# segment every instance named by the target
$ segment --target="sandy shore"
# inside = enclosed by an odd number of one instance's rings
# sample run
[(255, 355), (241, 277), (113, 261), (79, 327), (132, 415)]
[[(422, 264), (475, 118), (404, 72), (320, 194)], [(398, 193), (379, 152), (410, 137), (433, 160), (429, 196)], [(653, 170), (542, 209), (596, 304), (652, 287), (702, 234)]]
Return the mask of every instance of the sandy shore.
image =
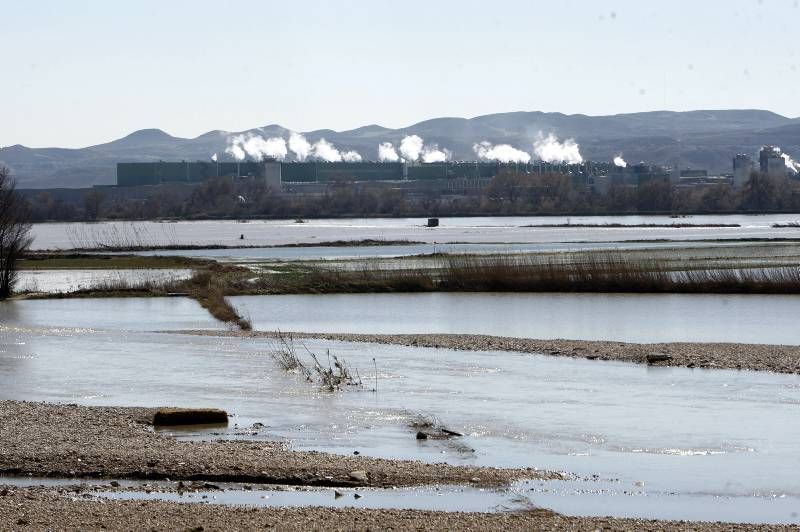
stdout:
[(627, 519), (565, 517), (546, 510), (536, 510), (514, 513), (455, 513), (407, 510), (334, 509), (314, 507), (292, 508), (253, 508), (217, 505), (188, 504), (154, 501), (100, 501), (71, 496), (53, 488), (0, 488), (0, 528), (15, 530), (69, 529), (92, 530), (185, 530), (189, 531), (270, 529), (289, 530), (555, 530), (685, 531), (732, 531), (757, 530), (772, 531), (797, 530), (797, 527), (740, 525)]
[(86, 407), (0, 400), (0, 474), (92, 478), (200, 480), (325, 486), (362, 486), (381, 487), (447, 484), (486, 486), (506, 485), (518, 479), (546, 479), (563, 478), (563, 474), (530, 469), (507, 469), (455, 466), (440, 464), (294, 451), (277, 442), (245, 441), (185, 442), (155, 433), (149, 425), (154, 409), (115, 407)]
[[(666, 355), (668, 359), (655, 361), (652, 365), (763, 371), (800, 374), (800, 346), (755, 344), (717, 343), (694, 343), (690, 342), (646, 344), (603, 341), (526, 339), (480, 335), (446, 334), (360, 334), (338, 333), (292, 333), (293, 338), (315, 338), (351, 342), (362, 342), (473, 351), (509, 351), (598, 360), (608, 360), (648, 364), (648, 355)], [(181, 333), (212, 336), (225, 336), (271, 338), (276, 336), (275, 332), (256, 331), (177, 331)]]

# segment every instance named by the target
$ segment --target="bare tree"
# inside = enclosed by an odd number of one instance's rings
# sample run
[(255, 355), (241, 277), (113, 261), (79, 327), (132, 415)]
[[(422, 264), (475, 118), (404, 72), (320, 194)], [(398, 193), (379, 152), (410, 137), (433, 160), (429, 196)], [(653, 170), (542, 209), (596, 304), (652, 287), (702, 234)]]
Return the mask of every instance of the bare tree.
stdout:
[(10, 296), (17, 279), (17, 262), (30, 246), (33, 240), (30, 235), (31, 225), (29, 221), (29, 211), (26, 203), (16, 191), (14, 182), (7, 167), (0, 165), (0, 301)]

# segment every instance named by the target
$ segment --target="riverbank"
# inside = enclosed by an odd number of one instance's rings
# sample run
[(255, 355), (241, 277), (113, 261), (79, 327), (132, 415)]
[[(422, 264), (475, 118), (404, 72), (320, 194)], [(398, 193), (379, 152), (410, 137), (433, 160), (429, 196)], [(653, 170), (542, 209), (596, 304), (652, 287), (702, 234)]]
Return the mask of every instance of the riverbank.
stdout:
[(130, 530), (145, 528), (153, 530), (246, 530), (263, 529), (294, 530), (481, 530), (509, 531), (514, 530), (571, 530), (664, 531), (692, 530), (705, 532), (758, 530), (771, 531), (798, 530), (795, 526), (738, 524), (581, 517), (568, 517), (543, 509), (509, 513), (472, 513), (411, 510), (378, 510), (347, 508), (338, 509), (314, 507), (288, 508), (253, 508), (235, 506), (149, 501), (92, 500), (78, 497), (65, 491), (51, 488), (3, 488), (0, 478), (0, 522), (13, 529)]
[(533, 469), (505, 469), (428, 464), (420, 462), (294, 451), (277, 442), (263, 441), (181, 441), (153, 432), (151, 423), (155, 408), (95, 407), (0, 400), (0, 474), (74, 478), (159, 479), (265, 483), (311, 486), (347, 486), (384, 487), (447, 484), (483, 486), (502, 486), (521, 479), (564, 479), (561, 473), (540, 471)]
[[(617, 361), (658, 366), (766, 371), (778, 373), (800, 374), (800, 346), (759, 344), (713, 343), (684, 342), (647, 344), (606, 341), (568, 340), (561, 339), (549, 340), (461, 334), (362, 334), (340, 333), (290, 333), (293, 338), (312, 338), (348, 342), (359, 342), (472, 351), (506, 351), (595, 360)], [(233, 336), (247, 338), (276, 338), (278, 333), (269, 331), (170, 331), (179, 333), (207, 336)]]

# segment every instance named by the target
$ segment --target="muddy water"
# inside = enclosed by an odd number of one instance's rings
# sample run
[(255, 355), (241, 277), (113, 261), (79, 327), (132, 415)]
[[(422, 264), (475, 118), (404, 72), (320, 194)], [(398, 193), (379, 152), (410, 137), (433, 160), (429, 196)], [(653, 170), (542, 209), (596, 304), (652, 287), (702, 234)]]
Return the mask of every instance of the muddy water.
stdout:
[(609, 340), (649, 343), (682, 341), (787, 344), (800, 345), (800, 328), (796, 326), (796, 316), (800, 315), (800, 296), (651, 294), (524, 294), (502, 293), (435, 293), (431, 294), (380, 294), (249, 296), (231, 298), (237, 307), (252, 319), (254, 328), (262, 330), (369, 333), (461, 333), (545, 339)]
[[(198, 244), (203, 245), (279, 245), (361, 239), (408, 240), (430, 243), (437, 242), (497, 243), (508, 242), (524, 243), (676, 239), (681, 240), (747, 238), (800, 238), (800, 227), (772, 228), (773, 223), (783, 224), (800, 220), (800, 215), (747, 216), (743, 215), (708, 215), (674, 219), (667, 216), (531, 217), (487, 217), (443, 218), (439, 227), (434, 229), (425, 227), (426, 220), (421, 218), (333, 219), (309, 220), (302, 224), (289, 220), (252, 221), (245, 224), (232, 221), (207, 221), (170, 223), (140, 222), (66, 223), (34, 225), (35, 249), (64, 249), (78, 247), (92, 247), (99, 244), (152, 245)], [(742, 227), (634, 228), (615, 228), (541, 227), (542, 225), (587, 224), (738, 224)]]
[[(599, 479), (532, 487), (533, 502), (569, 513), (684, 518), (728, 519), (746, 514), (759, 521), (797, 521), (790, 513), (800, 505), (799, 452), (800, 376), (665, 368), (498, 352), (472, 353), (394, 346), (307, 341), (305, 346), (323, 356), (327, 349), (343, 358), (362, 375), (365, 386), (331, 394), (277, 368), (269, 355), (272, 344), (265, 340), (189, 336), (138, 331), (146, 322), (131, 320), (123, 302), (116, 304), (117, 321), (107, 318), (106, 328), (64, 329), (66, 313), (75, 327), (90, 325), (98, 316), (80, 311), (87, 302), (76, 301), (50, 317), (60, 328), (43, 327), (47, 319), (30, 307), (16, 313), (13, 327), (3, 318), (0, 333), (0, 398), (77, 402), (81, 404), (218, 406), (237, 414), (227, 431), (188, 433), (183, 436), (285, 439), (296, 448), (456, 463), (560, 469)], [(462, 439), (417, 441), (409, 423), (421, 415), (437, 418), (442, 425), (466, 435)], [(179, 322), (176, 316), (151, 320), (155, 329)], [(186, 307), (181, 320), (199, 319)], [(1, 304), (5, 316), (15, 315)]]

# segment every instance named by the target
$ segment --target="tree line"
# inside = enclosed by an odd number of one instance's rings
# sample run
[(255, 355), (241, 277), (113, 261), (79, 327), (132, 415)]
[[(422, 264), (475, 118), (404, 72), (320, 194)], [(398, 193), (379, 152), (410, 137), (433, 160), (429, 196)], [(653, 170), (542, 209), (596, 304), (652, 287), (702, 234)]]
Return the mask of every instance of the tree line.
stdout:
[(102, 219), (193, 219), (220, 218), (241, 219), (250, 217), (295, 218), (366, 216), (527, 215), (566, 215), (671, 213), (676, 214), (750, 212), (800, 212), (800, 180), (776, 179), (756, 172), (740, 191), (726, 184), (689, 187), (674, 187), (666, 180), (654, 180), (635, 187), (612, 185), (606, 194), (598, 194), (581, 185), (576, 186), (568, 175), (556, 174), (533, 175), (508, 173), (496, 176), (484, 189), (463, 196), (441, 191), (421, 194), (390, 187), (369, 187), (347, 182), (333, 183), (322, 195), (281, 194), (256, 180), (235, 182), (227, 178), (211, 179), (197, 186), (188, 194), (175, 194), (165, 187), (157, 188), (143, 199), (117, 198), (99, 188), (86, 191), (80, 201), (69, 202), (55, 198), (45, 191), (28, 198), (28, 207), (33, 221), (92, 221)]

